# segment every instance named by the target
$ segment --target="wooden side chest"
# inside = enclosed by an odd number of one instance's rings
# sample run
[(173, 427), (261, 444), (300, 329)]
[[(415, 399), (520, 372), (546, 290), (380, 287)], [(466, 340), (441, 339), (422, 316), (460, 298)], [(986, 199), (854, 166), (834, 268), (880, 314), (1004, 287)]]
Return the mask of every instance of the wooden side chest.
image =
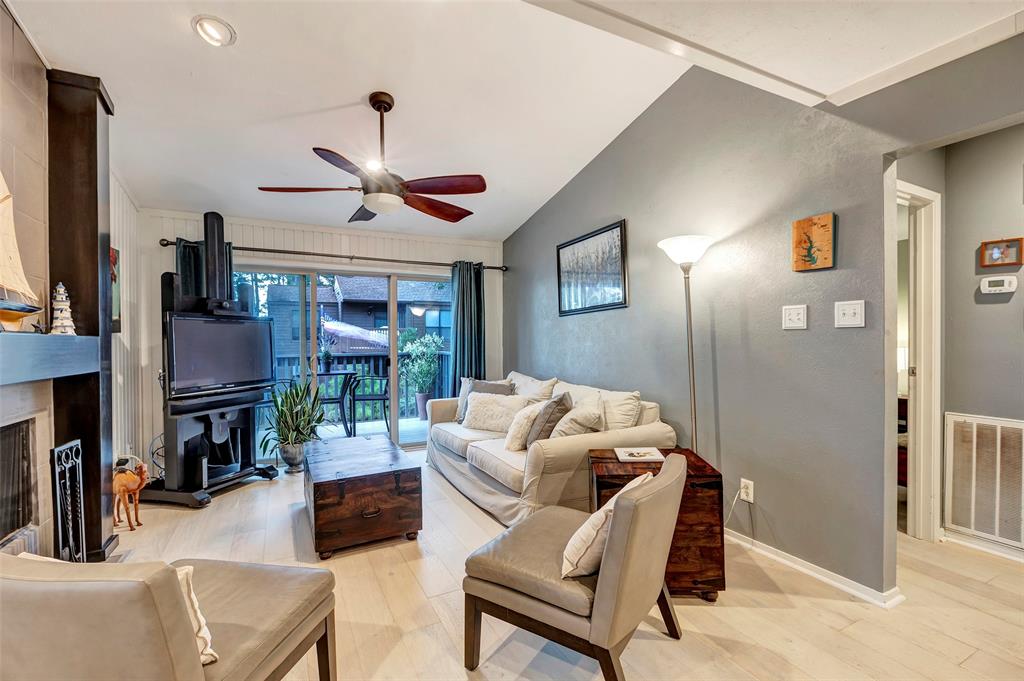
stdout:
[[(723, 490), (721, 474), (694, 452), (680, 448), (662, 448), (661, 452), (666, 455), (677, 452), (687, 458), (687, 478), (666, 570), (666, 583), (672, 596), (694, 595), (711, 602), (717, 600), (718, 592), (725, 589), (725, 561), (723, 511)], [(663, 465), (659, 462), (650, 463), (620, 463), (612, 450), (590, 450), (592, 482), (592, 509), (599, 508), (632, 479), (646, 472), (657, 473)]]
[(419, 464), (384, 436), (343, 438), (310, 443), (307, 447), (304, 469), (306, 503), (313, 535), (314, 548), (322, 560), (329, 558), (335, 550), (371, 541), (402, 535), (414, 540), (422, 527), (422, 501), (421, 470)]

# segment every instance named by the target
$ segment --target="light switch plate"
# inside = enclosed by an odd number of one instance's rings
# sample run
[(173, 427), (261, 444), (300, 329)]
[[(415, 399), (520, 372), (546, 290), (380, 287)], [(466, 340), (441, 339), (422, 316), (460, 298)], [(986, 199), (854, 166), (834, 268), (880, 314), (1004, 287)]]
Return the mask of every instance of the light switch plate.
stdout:
[(865, 327), (864, 300), (857, 300), (855, 301), (839, 301), (835, 302), (835, 328)]
[(807, 329), (807, 305), (787, 305), (782, 307), (782, 317), (783, 321), (782, 328), (785, 330), (796, 330)]

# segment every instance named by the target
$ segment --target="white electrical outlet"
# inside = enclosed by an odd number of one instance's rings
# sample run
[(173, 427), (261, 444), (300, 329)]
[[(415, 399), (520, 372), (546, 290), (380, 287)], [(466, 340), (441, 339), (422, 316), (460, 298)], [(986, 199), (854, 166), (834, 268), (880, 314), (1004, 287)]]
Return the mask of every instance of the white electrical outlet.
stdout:
[(803, 330), (807, 329), (807, 305), (787, 305), (782, 307), (783, 321), (782, 329), (786, 330)]
[(740, 499), (746, 502), (753, 504), (754, 502), (754, 485), (753, 481), (741, 477), (740, 484)]
[(864, 300), (856, 300), (854, 301), (839, 301), (835, 302), (835, 328), (864, 327), (865, 323)]

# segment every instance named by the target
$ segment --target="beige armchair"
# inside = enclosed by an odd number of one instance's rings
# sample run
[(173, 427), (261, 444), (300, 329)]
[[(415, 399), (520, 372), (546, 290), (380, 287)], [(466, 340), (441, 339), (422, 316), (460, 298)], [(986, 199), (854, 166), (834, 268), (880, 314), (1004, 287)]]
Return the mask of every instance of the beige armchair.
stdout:
[(587, 520), (589, 514), (565, 507), (553, 506), (539, 510), (473, 553), (466, 561), (465, 594), (465, 667), (472, 671), (479, 665), (481, 616), (484, 612), (598, 660), (607, 681), (623, 680), (619, 656), (643, 618), (657, 601), (669, 635), (678, 640), (681, 635), (663, 580), (686, 475), (686, 459), (679, 455), (670, 455), (656, 478), (621, 494), (617, 499), (599, 574), (582, 578), (561, 579), (562, 552), (575, 531)]
[(317, 643), (320, 681), (335, 681), (333, 574), (326, 570), (201, 560), (179, 560), (174, 566), (192, 565), (194, 588), (220, 660), (204, 667), (200, 662), (195, 637), (175, 570), (165, 563), (83, 564), (41, 562), (0, 554), (0, 681), (117, 681), (230, 681), (280, 679)]

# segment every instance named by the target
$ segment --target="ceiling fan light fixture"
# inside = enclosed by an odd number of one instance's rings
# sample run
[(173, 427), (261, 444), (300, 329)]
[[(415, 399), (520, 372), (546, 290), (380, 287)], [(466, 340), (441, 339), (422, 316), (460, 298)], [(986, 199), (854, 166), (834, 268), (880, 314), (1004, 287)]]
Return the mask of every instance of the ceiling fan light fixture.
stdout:
[(234, 44), (237, 39), (237, 33), (231, 25), (218, 17), (210, 15), (195, 15), (191, 22), (193, 30), (206, 42), (215, 47), (226, 47)]
[(377, 214), (388, 214), (393, 213), (400, 209), (404, 204), (403, 198), (394, 194), (380, 192), (365, 194), (362, 199), (364, 206), (370, 211)]
[(384, 168), (380, 160), (375, 159), (371, 159), (366, 162), (366, 169), (372, 172), (376, 172), (381, 170)]

